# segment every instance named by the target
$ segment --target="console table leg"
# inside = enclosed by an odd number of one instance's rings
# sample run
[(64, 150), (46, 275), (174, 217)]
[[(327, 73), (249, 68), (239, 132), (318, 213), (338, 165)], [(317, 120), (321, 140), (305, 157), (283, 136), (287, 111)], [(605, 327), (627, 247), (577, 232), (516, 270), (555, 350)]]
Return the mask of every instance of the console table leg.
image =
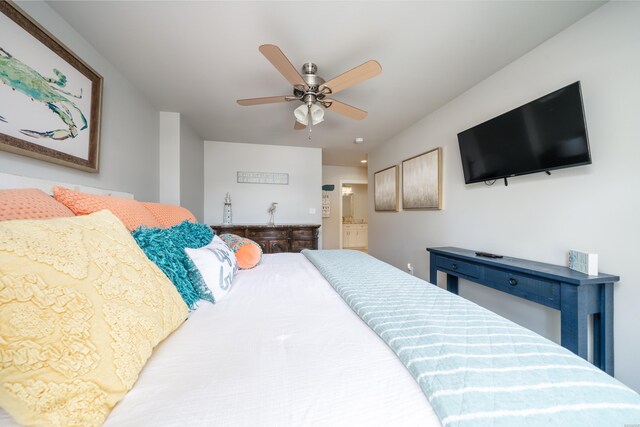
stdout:
[(447, 274), (447, 290), (452, 293), (457, 294), (458, 294), (458, 277), (453, 275)]
[(602, 352), (601, 348), (602, 344), (601, 313), (593, 313), (593, 325), (592, 323), (593, 330), (593, 364), (603, 370), (602, 365), (601, 356)]
[(430, 277), (429, 282), (434, 285), (437, 286), (437, 274), (436, 255), (432, 253), (430, 255)]
[[(600, 312), (598, 316), (594, 315), (594, 364), (612, 376), (614, 375), (613, 317), (613, 283), (600, 284)], [(596, 332), (598, 334), (596, 339)]]
[(561, 285), (561, 345), (586, 360), (588, 357), (588, 332), (587, 327), (588, 317), (587, 302), (582, 288), (578, 286), (568, 285)]

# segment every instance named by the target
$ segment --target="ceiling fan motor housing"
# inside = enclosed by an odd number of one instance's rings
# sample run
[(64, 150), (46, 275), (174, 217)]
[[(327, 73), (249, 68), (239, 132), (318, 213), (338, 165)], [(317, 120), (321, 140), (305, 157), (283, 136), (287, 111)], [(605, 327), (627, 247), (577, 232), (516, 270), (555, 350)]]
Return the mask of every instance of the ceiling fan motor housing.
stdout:
[(302, 67), (302, 76), (308, 86), (310, 90), (315, 91), (320, 87), (326, 81), (320, 77), (316, 74), (317, 72), (317, 65), (311, 62), (307, 62)]
[(302, 69), (303, 74), (316, 74), (317, 70), (317, 66), (316, 64), (311, 62), (306, 62), (308, 63), (303, 64)]

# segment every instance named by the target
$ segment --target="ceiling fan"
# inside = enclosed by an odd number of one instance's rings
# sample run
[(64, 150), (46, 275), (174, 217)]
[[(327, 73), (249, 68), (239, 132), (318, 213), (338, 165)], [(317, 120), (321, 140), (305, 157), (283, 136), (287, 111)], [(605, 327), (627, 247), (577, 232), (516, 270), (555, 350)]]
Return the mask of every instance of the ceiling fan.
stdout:
[(300, 74), (280, 49), (276, 45), (266, 44), (260, 46), (259, 50), (289, 82), (293, 87), (293, 95), (243, 99), (237, 100), (238, 105), (247, 106), (267, 104), (282, 102), (298, 101), (304, 103), (294, 110), (295, 122), (294, 129), (299, 130), (305, 129), (308, 124), (314, 125), (324, 121), (324, 111), (321, 107), (356, 120), (363, 120), (369, 114), (365, 111), (327, 97), (378, 75), (383, 71), (380, 65), (375, 59), (368, 61), (330, 80), (326, 81), (317, 75), (317, 65), (310, 62), (303, 64)]

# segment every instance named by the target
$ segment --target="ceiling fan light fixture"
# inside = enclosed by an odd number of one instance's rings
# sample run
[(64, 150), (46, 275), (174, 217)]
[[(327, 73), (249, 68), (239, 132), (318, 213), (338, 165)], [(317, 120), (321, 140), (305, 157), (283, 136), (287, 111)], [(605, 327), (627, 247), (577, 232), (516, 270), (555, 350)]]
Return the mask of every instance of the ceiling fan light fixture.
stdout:
[(321, 107), (316, 104), (312, 104), (310, 108), (309, 108), (311, 115), (311, 120), (313, 125), (316, 125), (324, 121), (324, 111)]
[(298, 122), (304, 125), (308, 125), (308, 119), (309, 109), (307, 105), (301, 105), (295, 109), (294, 112), (294, 116), (297, 122)]
[(324, 121), (324, 110), (316, 104), (306, 105), (308, 104), (304, 104), (294, 109), (294, 116), (296, 121), (306, 126), (309, 124), (309, 119), (311, 119), (311, 124), (316, 125)]

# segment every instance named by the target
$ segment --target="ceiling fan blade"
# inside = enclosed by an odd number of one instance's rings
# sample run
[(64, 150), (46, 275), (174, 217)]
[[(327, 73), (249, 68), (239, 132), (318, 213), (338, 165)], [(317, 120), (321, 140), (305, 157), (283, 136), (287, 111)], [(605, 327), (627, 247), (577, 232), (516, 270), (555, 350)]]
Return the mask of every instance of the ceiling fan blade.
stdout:
[(301, 123), (296, 120), (294, 126), (294, 130), (304, 130), (306, 127), (307, 126)]
[(286, 56), (284, 54), (277, 46), (269, 44), (259, 46), (259, 50), (272, 64), (289, 82), (293, 86), (299, 85), (307, 87), (306, 83), (302, 77)]
[(330, 88), (332, 95), (378, 75), (382, 72), (382, 68), (378, 62), (374, 60), (370, 60), (330, 80), (323, 84), (321, 88), (326, 87)]
[(273, 96), (271, 97), (253, 98), (247, 99), (243, 99), (237, 100), (238, 105), (247, 106), (266, 104), (282, 102), (288, 101), (289, 96)]
[(362, 120), (369, 114), (365, 111), (341, 102), (331, 99), (325, 99), (324, 101), (332, 103), (326, 108), (332, 111), (343, 115), (356, 120)]

